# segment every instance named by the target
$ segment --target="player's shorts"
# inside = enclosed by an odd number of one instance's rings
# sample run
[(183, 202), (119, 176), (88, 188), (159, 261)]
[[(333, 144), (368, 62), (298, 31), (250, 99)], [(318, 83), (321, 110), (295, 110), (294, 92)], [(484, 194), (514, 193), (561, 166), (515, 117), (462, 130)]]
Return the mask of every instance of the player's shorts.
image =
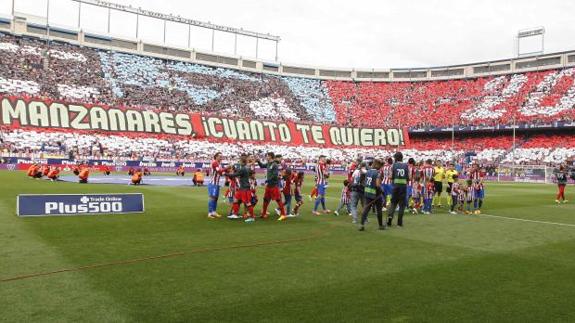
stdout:
[(443, 192), (443, 182), (441, 181), (434, 181), (434, 186), (435, 190), (434, 190), (436, 194), (439, 194)]
[(253, 195), (251, 191), (252, 190), (237, 190), (235, 193), (234, 197), (236, 201), (241, 202), (247, 205), (251, 205)]
[(407, 201), (407, 194), (406, 185), (400, 185), (394, 185), (392, 192), (391, 203), (399, 204), (408, 202)]
[(413, 194), (413, 187), (409, 185), (406, 188), (406, 194), (407, 198), (411, 197)]
[(446, 190), (447, 193), (451, 193), (453, 182), (448, 182), (448, 186)]
[(271, 187), (270, 186), (266, 186), (265, 188), (264, 195), (264, 199), (269, 200), (280, 200), (281, 198), (281, 193), (279, 187), (275, 186)]
[(255, 206), (257, 204), (258, 200), (256, 192), (252, 190), (250, 190), (251, 194), (251, 204)]
[(480, 190), (477, 190), (475, 193), (475, 198), (478, 199), (483, 199), (485, 194), (484, 189)]
[(412, 197), (415, 199), (420, 199), (421, 195), (422, 195), (420, 190), (416, 189), (412, 189)]
[(321, 196), (324, 196), (326, 192), (326, 189), (327, 185), (325, 184), (317, 184), (316, 186), (317, 190), (317, 194)]
[(299, 203), (300, 202), (302, 201), (302, 195), (300, 194), (295, 194), (294, 197), (295, 201)]
[(386, 195), (387, 196), (392, 194), (393, 186), (393, 184), (385, 184), (383, 185), (383, 189), (384, 195)]
[(220, 187), (221, 186), (210, 183), (209, 185), (208, 183), (208, 193), (210, 197), (218, 197), (220, 193)]

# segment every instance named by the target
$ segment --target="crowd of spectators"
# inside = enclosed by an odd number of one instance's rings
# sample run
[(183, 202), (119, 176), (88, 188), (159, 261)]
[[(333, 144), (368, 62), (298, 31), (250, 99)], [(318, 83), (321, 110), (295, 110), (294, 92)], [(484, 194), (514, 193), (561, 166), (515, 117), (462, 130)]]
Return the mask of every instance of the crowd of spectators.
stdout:
[(59, 42), (47, 42), (32, 38), (0, 34), (0, 93), (26, 95), (90, 103), (204, 113), (246, 118), (295, 120), (317, 123), (335, 123), (339, 125), (370, 127), (406, 126), (418, 128), (436, 126), (467, 125), (486, 125), (520, 123), (540, 124), (556, 121), (573, 121), (575, 116), (575, 68), (569, 68), (469, 79), (423, 82), (369, 82), (329, 81), (255, 73), (124, 53), (92, 49)]
[[(293, 161), (312, 161), (320, 155), (327, 155), (335, 161), (344, 162), (354, 159), (358, 156), (385, 157), (392, 155), (395, 148), (382, 149), (376, 148), (357, 148), (304, 147), (285, 145), (230, 142), (217, 142), (198, 139), (171, 137), (149, 137), (63, 132), (52, 132), (17, 129), (3, 129), (0, 133), (0, 152), (2, 157), (29, 157), (56, 156), (74, 159), (150, 160), (173, 161), (188, 161), (209, 160), (214, 151), (220, 151), (226, 156), (233, 157), (243, 153), (274, 151)], [(437, 139), (430, 142), (418, 139), (412, 140), (413, 144), (401, 150), (408, 157), (413, 157), (418, 160), (427, 159), (446, 161), (462, 160), (468, 155), (484, 164), (510, 163), (523, 164), (558, 164), (575, 156), (575, 135), (544, 136), (540, 135), (519, 137), (513, 150), (512, 137), (508, 135), (496, 135), (454, 140), (448, 139)]]
[[(327, 81), (249, 72), (88, 48), (59, 42), (47, 42), (32, 38), (0, 34), (0, 94), (38, 97), (55, 100), (182, 112), (195, 112), (235, 117), (333, 124), (361, 127), (416, 127), (526, 123), (534, 124), (561, 121), (573, 121), (575, 116), (575, 68), (569, 68), (481, 78), (425, 82), (369, 82)], [(260, 150), (273, 150), (292, 160), (309, 160), (322, 153), (340, 161), (352, 159), (358, 155), (385, 156), (391, 152), (377, 149), (279, 146), (231, 142), (214, 142), (185, 138), (143, 137), (90, 133), (52, 132), (45, 129), (30, 130), (6, 127), (2, 129), (0, 146), (3, 156), (48, 154), (82, 158), (102, 158), (180, 160), (205, 159), (215, 150), (229, 155)], [(572, 136), (543, 136), (519, 137), (517, 148), (513, 150), (511, 136), (470, 136), (452, 139), (413, 139), (406, 155), (447, 161), (461, 158), (472, 151), (479, 160), (487, 162), (555, 163), (575, 155)]]

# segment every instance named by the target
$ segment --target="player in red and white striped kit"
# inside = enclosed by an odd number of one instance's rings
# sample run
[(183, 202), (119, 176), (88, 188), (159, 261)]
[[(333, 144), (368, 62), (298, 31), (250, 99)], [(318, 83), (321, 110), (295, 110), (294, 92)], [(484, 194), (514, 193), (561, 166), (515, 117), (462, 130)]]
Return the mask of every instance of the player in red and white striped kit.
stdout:
[(381, 189), (383, 193), (382, 197), (383, 199), (383, 211), (386, 211), (391, 198), (392, 188), (392, 170), (393, 160), (392, 158), (388, 158), (385, 165), (380, 169), (381, 177), (382, 181), (382, 185)]
[(474, 214), (480, 214), (484, 199), (485, 195), (485, 191), (484, 182), (485, 172), (481, 169), (477, 163), (473, 163), (471, 167), (468, 172), (468, 177), (472, 180), (472, 184), (474, 192)]
[(344, 206), (351, 217), (350, 198), (351, 193), (350, 188), (350, 183), (348, 180), (344, 180), (339, 204), (337, 208), (334, 213), (337, 216), (339, 216), (339, 212)]
[(422, 175), (423, 181), (424, 183), (428, 183), (431, 179), (432, 180), (435, 175), (435, 171), (433, 165), (432, 166), (432, 161), (433, 160), (429, 159), (427, 160), (426, 160), (422, 168)]
[(221, 164), (222, 158), (222, 154), (219, 152), (214, 155), (214, 159), (211, 164), (212, 173), (210, 180), (208, 184), (208, 193), (209, 197), (208, 206), (208, 218), (219, 218), (222, 216), (217, 213), (217, 204), (220, 192), (220, 180), (222, 175), (225, 171), (225, 168)]
[(317, 196), (315, 201), (313, 215), (320, 215), (318, 208), (321, 203), (323, 213), (330, 213), (330, 210), (327, 209), (325, 205), (325, 198), (327, 181), (327, 177), (329, 177), (328, 169), (326, 161), (326, 157), (322, 155), (319, 157), (318, 162), (316, 166), (316, 180)]

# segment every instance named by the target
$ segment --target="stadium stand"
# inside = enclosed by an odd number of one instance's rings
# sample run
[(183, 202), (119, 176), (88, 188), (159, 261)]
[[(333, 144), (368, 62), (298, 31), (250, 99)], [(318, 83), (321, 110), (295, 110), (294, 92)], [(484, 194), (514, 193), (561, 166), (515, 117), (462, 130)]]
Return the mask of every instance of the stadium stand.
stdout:
[[(419, 82), (358, 82), (310, 79), (249, 72), (88, 48), (54, 41), (48, 43), (37, 39), (0, 33), (0, 94), (115, 106), (178, 112), (196, 112), (206, 115), (305, 122), (356, 127), (410, 127), (415, 128), (480, 125), (536, 124), (575, 120), (575, 68), (568, 68), (477, 78)], [(212, 151), (223, 151), (232, 154), (242, 151), (267, 150), (273, 147), (255, 143), (209, 142), (201, 139), (154, 136), (144, 138), (132, 135), (96, 133), (75, 133), (4, 126), (0, 135), (2, 156), (57, 154), (79, 158), (100, 157), (127, 159), (151, 159), (180, 160), (207, 158)], [(451, 139), (413, 137), (407, 153), (447, 161), (461, 158), (472, 151), (479, 160), (487, 162), (555, 163), (575, 155), (575, 135), (519, 135), (513, 154), (511, 135), (461, 136), (452, 144)], [(320, 148), (335, 159), (348, 160), (358, 155), (382, 155), (389, 152), (376, 149), (276, 146), (272, 149), (293, 160), (305, 160), (319, 155)]]

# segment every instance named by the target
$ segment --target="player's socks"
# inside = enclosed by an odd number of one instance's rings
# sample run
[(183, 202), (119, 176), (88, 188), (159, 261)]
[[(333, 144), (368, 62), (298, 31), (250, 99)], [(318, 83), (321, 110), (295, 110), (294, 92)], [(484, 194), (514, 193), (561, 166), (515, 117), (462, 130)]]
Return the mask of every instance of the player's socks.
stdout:
[(215, 210), (214, 204), (214, 200), (210, 198), (208, 202), (208, 211), (210, 214), (214, 212)]
[(322, 208), (325, 212), (326, 209), (325, 202), (325, 197), (322, 196), (320, 199)]
[(236, 219), (241, 217), (237, 215), (239, 211), (240, 205), (239, 203), (234, 203), (231, 208), (228, 217), (228, 219)]
[(267, 210), (269, 205), (269, 201), (264, 200), (262, 209), (262, 213), (261, 217), (263, 218), (267, 218)]
[(296, 215), (298, 214), (299, 209), (301, 205), (299, 203), (297, 204), (296, 205), (293, 210), (293, 214)]
[(238, 203), (234, 203), (232, 206), (231, 211), (229, 211), (233, 214), (237, 214), (239, 210), (240, 206), (240, 204)]
[(318, 208), (321, 202), (322, 201), (318, 198), (316, 198), (314, 206), (314, 212), (317, 211)]
[(283, 202), (280, 200), (277, 201), (278, 207), (280, 210), (280, 214), (285, 217), (286, 216), (285, 209)]

